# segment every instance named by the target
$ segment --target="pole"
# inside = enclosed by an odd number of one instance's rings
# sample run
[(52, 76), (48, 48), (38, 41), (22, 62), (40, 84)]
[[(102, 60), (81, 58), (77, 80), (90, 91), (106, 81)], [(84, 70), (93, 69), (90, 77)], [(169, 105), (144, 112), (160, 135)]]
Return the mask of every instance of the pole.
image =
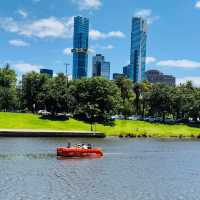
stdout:
[(66, 72), (67, 84), (67, 88), (68, 86), (68, 66), (69, 66), (71, 65), (67, 63), (65, 64), (66, 66)]

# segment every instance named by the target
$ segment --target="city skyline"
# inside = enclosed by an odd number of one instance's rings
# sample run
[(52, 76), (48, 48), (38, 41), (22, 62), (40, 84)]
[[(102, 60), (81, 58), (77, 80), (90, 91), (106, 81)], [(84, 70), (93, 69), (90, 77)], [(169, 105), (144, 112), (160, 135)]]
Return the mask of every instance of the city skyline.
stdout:
[[(196, 0), (188, 2), (175, 2), (171, 0), (166, 2), (160, 2), (153, 0), (148, 1), (140, 0), (142, 1), (119, 0), (117, 6), (113, 0), (105, 1), (95, 0), (96, 3), (92, 4), (82, 1), (60, 0), (59, 3), (54, 0), (50, 3), (46, 0), (36, 1), (22, 2), (18, 0), (9, 0), (0, 3), (0, 44), (2, 49), (0, 57), (0, 64), (2, 65), (8, 62), (17, 70), (19, 75), (32, 69), (37, 71), (41, 68), (49, 68), (51, 65), (55, 73), (61, 72), (65, 72), (65, 62), (69, 63), (72, 67), (72, 55), (70, 51), (73, 47), (72, 43), (73, 24), (72, 17), (79, 15), (90, 18), (91, 26), (90, 34), (91, 40), (89, 44), (89, 74), (91, 77), (92, 63), (92, 56), (98, 53), (104, 54), (111, 63), (111, 73), (117, 72), (121, 73), (123, 66), (129, 64), (130, 50), (130, 42), (131, 20), (133, 16), (142, 16), (146, 18), (148, 23), (147, 62), (147, 70), (152, 69), (157, 69), (167, 74), (172, 74), (178, 78), (178, 83), (187, 79), (195, 80), (196, 85), (200, 83), (200, 59), (199, 55), (200, 53), (198, 45), (200, 41), (199, 35), (200, 29), (197, 25), (200, 17), (199, 1)], [(119, 12), (119, 10), (125, 10), (125, 12)], [(111, 8), (115, 5), (116, 9)], [(167, 11), (166, 7), (170, 8)], [(179, 15), (176, 15), (179, 10)]]

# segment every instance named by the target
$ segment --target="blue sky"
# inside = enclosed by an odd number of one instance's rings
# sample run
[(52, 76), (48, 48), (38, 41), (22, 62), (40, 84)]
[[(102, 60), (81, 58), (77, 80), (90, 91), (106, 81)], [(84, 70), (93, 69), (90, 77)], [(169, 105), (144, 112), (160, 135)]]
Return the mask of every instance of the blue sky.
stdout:
[(149, 25), (148, 32), (147, 55), (147, 69), (157, 69), (165, 73), (175, 75), (180, 83), (190, 79), (197, 85), (200, 85), (200, 0), (170, 0), (166, 1), (156, 0), (58, 0), (8, 0), (0, 2), (0, 66), (8, 62), (16, 69), (19, 76), (23, 73), (41, 68), (48, 68), (53, 69), (56, 73), (61, 72), (65, 72), (65, 63), (72, 64), (72, 56), (69, 51), (72, 46), (73, 20), (73, 16), (79, 15), (89, 17), (90, 21), (90, 43), (89, 76), (91, 73), (91, 59), (94, 54), (101, 53), (105, 55), (107, 61), (111, 61), (111, 72), (121, 72), (124, 65), (128, 64), (130, 52), (130, 42), (131, 18), (135, 15), (145, 17), (148, 21)]

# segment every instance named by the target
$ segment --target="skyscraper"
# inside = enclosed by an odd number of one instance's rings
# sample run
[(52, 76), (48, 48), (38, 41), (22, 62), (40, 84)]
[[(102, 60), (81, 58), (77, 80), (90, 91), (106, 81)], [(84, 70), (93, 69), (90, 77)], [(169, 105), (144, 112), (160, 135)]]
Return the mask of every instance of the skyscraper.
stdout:
[(73, 53), (73, 79), (79, 79), (83, 77), (87, 77), (88, 65), (88, 48), (89, 30), (89, 19), (82, 17), (78, 16), (74, 18), (74, 28), (73, 47), (72, 51)]
[(129, 65), (123, 67), (123, 73), (126, 77), (127, 78), (133, 81), (133, 65), (129, 64)]
[(131, 42), (131, 49), (130, 64), (133, 65), (133, 81), (135, 82), (139, 82), (145, 80), (145, 76), (146, 58), (146, 50), (147, 32), (147, 21), (139, 17), (133, 17), (132, 22)]
[(110, 62), (105, 62), (105, 59), (103, 55), (99, 54), (97, 54), (97, 55), (93, 57), (93, 64), (92, 75), (93, 77), (97, 76), (101, 76), (109, 80), (110, 78)]

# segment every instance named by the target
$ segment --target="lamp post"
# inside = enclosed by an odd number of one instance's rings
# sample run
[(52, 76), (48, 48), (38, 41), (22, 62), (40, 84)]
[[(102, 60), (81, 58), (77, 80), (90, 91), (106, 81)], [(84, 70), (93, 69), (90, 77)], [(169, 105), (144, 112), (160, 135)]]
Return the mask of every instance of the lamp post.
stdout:
[(66, 72), (67, 84), (67, 88), (68, 86), (68, 67), (71, 65), (67, 63), (65, 64), (66, 68)]

